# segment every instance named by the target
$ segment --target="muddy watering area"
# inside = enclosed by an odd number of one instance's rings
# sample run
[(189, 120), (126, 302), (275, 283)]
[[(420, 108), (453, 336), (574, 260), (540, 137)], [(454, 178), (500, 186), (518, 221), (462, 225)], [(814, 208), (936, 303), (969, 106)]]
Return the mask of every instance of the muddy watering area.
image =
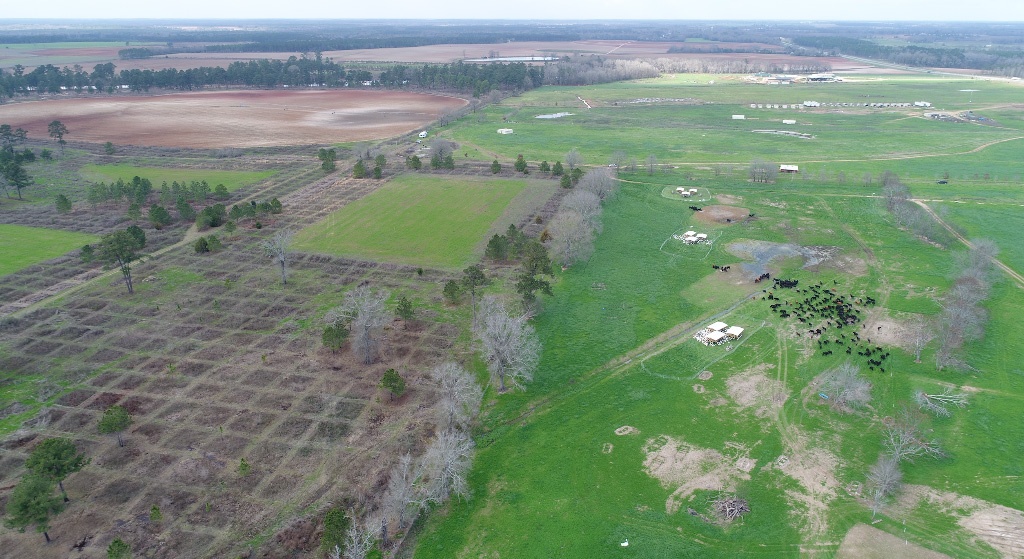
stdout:
[(741, 264), (742, 271), (746, 274), (755, 277), (768, 272), (768, 266), (773, 260), (782, 258), (801, 257), (804, 261), (803, 268), (807, 268), (827, 262), (840, 253), (841, 248), (832, 246), (802, 246), (794, 244), (782, 243), (754, 240), (744, 240), (731, 243), (726, 247), (729, 253), (748, 261)]

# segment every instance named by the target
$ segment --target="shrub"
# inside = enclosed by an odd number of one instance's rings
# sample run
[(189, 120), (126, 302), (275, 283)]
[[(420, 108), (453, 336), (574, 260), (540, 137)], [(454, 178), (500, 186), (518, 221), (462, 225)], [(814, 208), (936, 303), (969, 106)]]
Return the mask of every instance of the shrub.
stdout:
[(172, 223), (173, 219), (170, 213), (164, 207), (154, 204), (149, 208), (148, 217), (150, 222), (154, 228), (159, 229)]
[(209, 244), (206, 237), (199, 237), (195, 242), (193, 246), (196, 253), (199, 254), (210, 252)]
[(69, 214), (72, 208), (72, 203), (70, 199), (63, 194), (58, 194), (55, 198), (55, 203), (56, 211), (60, 214)]
[(500, 173), (501, 169), (501, 164), (496, 160), (494, 160), (491, 165), (490, 167), (492, 174), (496, 174)]

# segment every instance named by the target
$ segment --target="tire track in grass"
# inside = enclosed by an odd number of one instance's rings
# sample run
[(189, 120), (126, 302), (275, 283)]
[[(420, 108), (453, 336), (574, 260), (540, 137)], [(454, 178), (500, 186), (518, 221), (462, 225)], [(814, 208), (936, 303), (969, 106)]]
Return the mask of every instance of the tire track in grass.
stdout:
[[(923, 200), (915, 199), (911, 199), (911, 201), (923, 208), (934, 220), (967, 247), (973, 249), (974, 245), (967, 239), (946, 222), (931, 208)], [(1024, 276), (1023, 276), (996, 258), (990, 258), (994, 263), (1011, 277), (1017, 283), (1019, 288), (1024, 288)]]

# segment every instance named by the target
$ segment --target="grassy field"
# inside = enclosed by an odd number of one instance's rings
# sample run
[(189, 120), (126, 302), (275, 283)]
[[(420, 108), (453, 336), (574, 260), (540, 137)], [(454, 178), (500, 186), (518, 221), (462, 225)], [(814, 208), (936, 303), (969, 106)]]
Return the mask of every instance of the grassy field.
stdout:
[(461, 268), (480, 255), (479, 247), (492, 227), (504, 229), (508, 223), (496, 223), (517, 196), (531, 190), (550, 190), (549, 186), (525, 180), (496, 180), (417, 176), (407, 175), (397, 178), (372, 194), (330, 215), (319, 223), (300, 232), (296, 240), (296, 248), (304, 251), (343, 255), (416, 265)]
[(155, 189), (159, 189), (162, 183), (199, 181), (206, 180), (213, 188), (220, 184), (224, 184), (228, 191), (234, 191), (273, 175), (275, 171), (236, 171), (201, 169), (187, 169), (156, 167), (140, 167), (127, 165), (113, 164), (105, 165), (91, 164), (83, 167), (81, 171), (82, 178), (96, 182), (111, 182), (120, 178), (128, 182), (135, 176), (149, 179), (153, 184)]
[[(944, 386), (968, 386), (971, 405), (949, 418), (927, 419), (926, 426), (951, 453), (946, 459), (904, 465), (906, 481), (1018, 510), (1024, 509), (1020, 464), (1012, 457), (1024, 444), (1024, 431), (1013, 418), (1024, 394), (1015, 321), (1024, 304), (1023, 292), (1008, 280), (997, 284), (986, 306), (992, 315), (985, 339), (968, 349), (974, 373), (935, 372), (933, 344), (918, 364), (906, 350), (885, 341), (892, 356), (885, 373), (861, 367), (873, 386), (870, 412), (842, 415), (822, 402), (812, 381), (822, 372), (856, 356), (821, 354), (790, 320), (780, 319), (760, 299), (760, 286), (710, 269), (713, 263), (741, 269), (743, 260), (726, 250), (730, 243), (747, 240), (838, 247), (845, 265), (803, 269), (798, 258), (773, 262), (772, 274), (880, 300), (867, 314), (889, 329), (914, 316), (939, 313), (938, 296), (949, 287), (955, 251), (962, 250), (950, 235), (938, 235), (945, 247), (927, 244), (895, 226), (879, 199), (878, 174), (890, 168), (910, 183), (914, 197), (949, 201), (933, 205), (970, 236), (989, 236), (1001, 247), (1007, 264), (1024, 265), (1016, 240), (1023, 197), (1018, 164), (1020, 111), (992, 106), (1001, 127), (945, 123), (883, 112), (796, 112), (799, 131), (814, 134), (811, 140), (751, 133), (754, 129), (775, 128), (782, 111), (750, 111), (748, 102), (851, 101), (869, 96), (872, 101), (928, 100), (952, 112), (969, 109), (959, 90), (971, 83), (923, 78), (882, 78), (824, 87), (786, 89), (794, 98), (767, 98), (780, 90), (683, 75), (678, 78), (580, 88), (548, 88), (516, 97), (457, 124), (451, 135), (488, 155), (536, 154), (528, 160), (559, 159), (576, 146), (590, 165), (602, 165), (616, 148), (642, 161), (649, 152), (665, 165), (657, 173), (625, 175), (623, 194), (608, 205), (593, 259), (564, 272), (536, 323), (545, 348), (538, 374), (526, 393), (498, 395), (486, 408), (472, 480), (473, 498), (429, 519), (420, 537), (416, 557), (479, 556), (495, 552), (520, 557), (634, 557), (834, 554), (848, 529), (873, 520), (856, 491), (881, 450), (882, 418), (895, 415), (915, 390), (941, 391)], [(995, 557), (998, 552), (961, 523), (978, 505), (957, 509), (924, 505), (908, 494), (877, 519), (880, 528), (953, 557)], [(682, 490), (683, 481), (658, 480), (651, 473), (651, 449), (667, 437), (732, 462), (745, 457), (757, 465), (746, 477), (727, 467), (720, 485)], [(711, 224), (697, 219), (684, 203), (661, 196), (666, 186), (706, 186), (719, 203), (742, 207), (758, 217), (739, 224)], [(717, 318), (748, 329), (748, 338), (730, 350), (703, 347), (688, 338), (693, 329)], [(759, 187), (746, 182), (744, 162), (756, 158), (800, 163), (805, 173)], [(739, 494), (756, 512), (731, 525), (701, 520), (721, 488)], [(710, 232), (716, 242), (710, 250), (665, 245), (683, 227)], [(632, 98), (697, 99), (714, 102), (708, 105), (627, 103)], [(1017, 88), (985, 83), (990, 102), (1007, 102)], [(576, 114), (551, 121), (533, 117), (561, 111)], [(504, 118), (516, 134), (495, 135)], [(635, 427), (637, 435), (616, 435), (621, 426)], [(594, 104), (594, 110), (581, 109), (577, 94)], [(730, 113), (761, 119), (730, 122)], [(785, 395), (782, 404), (763, 398), (772, 393)], [(782, 455), (800, 467), (778, 467)]]
[(0, 276), (6, 275), (36, 263), (60, 256), (72, 250), (95, 241), (95, 236), (58, 230), (0, 224)]
[[(743, 299), (757, 287), (711, 271), (710, 263), (741, 265), (725, 248), (733, 240), (753, 239), (835, 246), (868, 264), (856, 270), (802, 270), (798, 262), (781, 262), (780, 276), (837, 286), (844, 292), (873, 295), (885, 301), (878, 312), (891, 316), (938, 312), (936, 304), (921, 294), (949, 286), (950, 252), (926, 245), (893, 227), (875, 199), (819, 196), (785, 184), (760, 188), (722, 179), (699, 181), (714, 193), (729, 193), (729, 201), (756, 212), (758, 220), (724, 228), (708, 256), (671, 256), (657, 249), (679, 226), (708, 230), (685, 206), (661, 196), (662, 184), (680, 181), (682, 177), (661, 175), (651, 184), (630, 184), (607, 209), (595, 256), (585, 265), (565, 272), (537, 323), (545, 348), (540, 370), (528, 393), (501, 396), (486, 415), (473, 481), (474, 497), (433, 518), (417, 549), (417, 557), (485, 555), (496, 548), (515, 556), (729, 557), (757, 547), (764, 556), (793, 556), (810, 547), (832, 554), (851, 525), (872, 520), (869, 511), (848, 492), (880, 451), (880, 426), (871, 414), (840, 414), (820, 403), (808, 386), (817, 374), (850, 358), (820, 355), (788, 331), (788, 323), (769, 312), (764, 301)], [(1013, 449), (1024, 445), (1024, 429), (1007, 429), (1023, 389), (1008, 355), (968, 380), (981, 387), (1012, 386), (1004, 396), (986, 395), (973, 399), (969, 410), (929, 424), (949, 448), (974, 448), (943, 461), (920, 461), (904, 468), (912, 482), (945, 488), (1015, 508), (1024, 507)], [(666, 501), (679, 484), (660, 484), (644, 471), (644, 445), (662, 435), (702, 448), (716, 450), (730, 460), (745, 456), (757, 462), (748, 479), (737, 479), (734, 489), (758, 511), (739, 524), (716, 526), (684, 512), (687, 506), (704, 515), (717, 490), (697, 490), (683, 503), (683, 512), (666, 512)], [(870, 372), (877, 413), (895, 413), (915, 389), (937, 390), (951, 373), (936, 373), (926, 357), (921, 365), (897, 349), (892, 365), (898, 374)], [(990, 556), (992, 549), (976, 542), (946, 514), (926, 508), (910, 516), (906, 538), (955, 556)], [(725, 311), (722, 321), (747, 327), (750, 337), (733, 351), (703, 347), (687, 337), (694, 327)], [(789, 396), (782, 407), (751, 405), (737, 389), (758, 367)], [(804, 457), (825, 489), (802, 484), (799, 472), (770, 467), (780, 455)], [(1010, 287), (998, 290), (994, 303), (1008, 309), (993, 316), (993, 330), (1015, 330), (1006, 321), (1023, 298)], [(639, 435), (617, 436), (613, 431), (625, 424), (639, 429)], [(885, 517), (879, 527), (895, 532), (901, 521)], [(933, 538), (938, 526), (946, 526), (949, 537)], [(708, 381), (695, 378), (704, 369), (714, 372)], [(574, 533), (572, 546), (565, 546), (565, 533)], [(814, 526), (815, 514), (822, 514), (822, 526)], [(986, 347), (1008, 342), (987, 339)], [(999, 353), (991, 346), (988, 363)], [(775, 521), (790, 515), (792, 523)]]
[[(651, 154), (662, 164), (698, 167), (721, 164), (742, 176), (751, 159), (799, 164), (819, 182), (837, 182), (841, 172), (847, 182), (860, 184), (864, 174), (892, 170), (912, 181), (933, 182), (948, 175), (961, 183), (981, 185), (992, 182), (1020, 182), (1021, 172), (1013, 154), (1020, 151), (1024, 114), (1011, 104), (1022, 91), (1016, 84), (921, 77), (862, 77), (850, 82), (777, 88), (743, 83), (739, 77), (683, 75), (579, 88), (549, 87), (508, 99), (456, 124), (450, 135), (468, 144), (471, 155), (489, 160), (491, 152), (510, 157), (522, 152), (531, 161), (562, 159), (569, 149), (578, 148), (589, 165), (605, 165), (617, 150), (642, 162)], [(874, 108), (750, 109), (750, 103), (799, 104), (807, 99), (822, 102), (875, 103), (929, 100), (936, 108), (882, 109)], [(946, 122), (925, 118), (924, 113), (938, 111), (957, 113), (968, 110), (995, 120), (994, 126)], [(811, 135), (809, 139), (753, 131), (779, 130)], [(565, 111), (573, 115), (555, 119), (539, 119), (535, 116)], [(971, 102), (960, 89), (982, 89)], [(514, 128), (513, 135), (496, 135), (496, 128)], [(576, 96), (586, 99), (594, 108), (586, 109)], [(747, 120), (731, 120), (732, 114), (745, 114)], [(796, 125), (783, 125), (782, 119), (795, 119)]]

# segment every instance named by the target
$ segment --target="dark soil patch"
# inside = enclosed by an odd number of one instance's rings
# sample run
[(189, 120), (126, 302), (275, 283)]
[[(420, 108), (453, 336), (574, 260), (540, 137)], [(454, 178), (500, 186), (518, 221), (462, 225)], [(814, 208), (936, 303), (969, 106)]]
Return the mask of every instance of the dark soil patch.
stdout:
[(274, 432), (274, 436), (289, 440), (296, 440), (302, 437), (309, 428), (313, 421), (299, 417), (290, 417), (283, 422)]
[(106, 348), (98, 351), (86, 359), (87, 362), (94, 363), (111, 363), (124, 356), (123, 352), (110, 348)]
[(143, 482), (134, 480), (130, 478), (120, 478), (110, 483), (100, 491), (94, 494), (94, 499), (101, 503), (112, 506), (122, 505), (128, 502), (146, 487)]
[(121, 378), (120, 374), (111, 372), (107, 372), (95, 377), (89, 381), (89, 384), (95, 387), (102, 388), (113, 384)]
[(181, 422), (191, 414), (193, 406), (180, 402), (175, 402), (170, 404), (155, 414), (157, 418), (173, 423)]
[(201, 447), (203, 442), (206, 438), (206, 434), (200, 431), (187, 428), (181, 428), (165, 441), (164, 446), (168, 448), (172, 448), (182, 450), (195, 450)]
[(256, 404), (262, 409), (279, 409), (283, 411), (287, 411), (293, 406), (294, 400), (292, 396), (288, 394), (268, 393), (261, 396)]
[(280, 389), (295, 391), (298, 392), (306, 390), (314, 381), (314, 378), (300, 375), (290, 375), (283, 378), (279, 384)]
[(222, 361), (238, 351), (236, 347), (221, 342), (196, 352), (192, 357), (206, 361)]
[(188, 391), (188, 397), (199, 400), (203, 400), (219, 394), (225, 390), (225, 387), (207, 382), (199, 382)]
[(157, 401), (153, 399), (140, 396), (130, 396), (119, 403), (134, 417), (144, 416), (148, 414), (159, 405)]
[(280, 376), (280, 372), (265, 369), (261, 369), (254, 372), (247, 378), (246, 383), (255, 386), (269, 386), (273, 384), (276, 379)]
[(95, 428), (95, 424), (98, 420), (100, 415), (82, 411), (71, 411), (59, 422), (58, 426), (60, 430), (72, 433), (76, 433), (88, 426)]
[(319, 424), (311, 438), (315, 440), (320, 440), (326, 442), (335, 442), (346, 436), (349, 432), (349, 428), (348, 424), (341, 422), (336, 422), (324, 421)]
[(147, 378), (141, 375), (133, 374), (123, 375), (122, 380), (115, 387), (121, 390), (132, 390), (136, 389), (144, 383), (146, 382)]
[(191, 377), (196, 377), (204, 375), (212, 367), (208, 364), (203, 362), (188, 360), (183, 360), (176, 366), (176, 372)]
[(142, 451), (136, 446), (131, 444), (130, 438), (125, 437), (126, 447), (121, 447), (116, 444), (111, 445), (96, 461), (96, 465), (113, 470), (119, 470), (124, 468), (142, 455)]
[(225, 456), (236, 457), (240, 455), (241, 450), (250, 443), (248, 438), (231, 435), (220, 435), (213, 438), (205, 444), (205, 448), (221, 456)]
[(103, 392), (94, 398), (86, 407), (93, 410), (102, 411), (114, 405), (121, 400), (123, 396), (120, 394), (108, 392)]
[(149, 445), (155, 445), (164, 432), (164, 428), (160, 425), (155, 423), (145, 423), (133, 430), (133, 435), (145, 438)]
[(185, 387), (191, 382), (189, 378), (175, 377), (165, 377), (161, 378), (156, 378), (145, 387), (145, 391), (156, 394), (169, 394), (180, 390)]
[(244, 410), (237, 418), (229, 424), (229, 428), (235, 431), (252, 434), (256, 434), (261, 432), (271, 423), (277, 419), (277, 414)]
[(197, 414), (191, 421), (197, 425), (205, 427), (219, 427), (223, 425), (235, 415), (236, 411), (230, 408), (215, 406), (205, 406), (201, 413)]
[(70, 407), (75, 407), (86, 401), (96, 393), (92, 391), (84, 390), (79, 389), (69, 393), (63, 396), (57, 400), (57, 404)]

